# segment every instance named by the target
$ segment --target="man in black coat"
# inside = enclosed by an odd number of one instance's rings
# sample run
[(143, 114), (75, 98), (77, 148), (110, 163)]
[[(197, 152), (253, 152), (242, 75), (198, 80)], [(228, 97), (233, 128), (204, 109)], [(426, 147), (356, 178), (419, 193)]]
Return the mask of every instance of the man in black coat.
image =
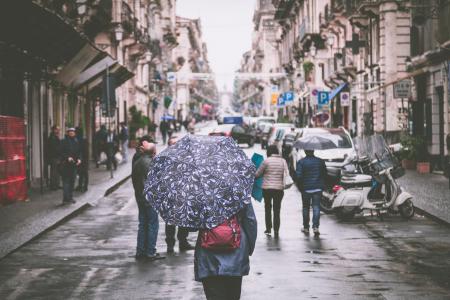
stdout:
[(144, 187), (153, 157), (156, 155), (156, 145), (141, 139), (140, 145), (141, 153), (140, 155), (132, 166), (132, 181), (139, 212), (139, 220), (136, 253), (135, 258), (138, 260), (146, 259), (151, 260), (161, 259), (165, 257), (158, 254), (156, 248), (157, 239), (159, 227), (159, 222), (158, 215), (155, 209), (149, 205), (145, 198), (143, 193)]
[(60, 161), (60, 146), (61, 142), (59, 136), (60, 130), (58, 126), (54, 125), (47, 141), (47, 161), (50, 166), (50, 190), (57, 190), (60, 186), (60, 175), (58, 169), (58, 165)]
[(63, 204), (74, 203), (73, 196), (73, 192), (75, 181), (77, 168), (81, 163), (81, 150), (80, 145), (76, 137), (75, 128), (70, 128), (67, 130), (67, 134), (61, 145), (61, 159), (60, 166), (61, 174), (63, 182)]
[(88, 169), (89, 171), (88, 146), (87, 141), (83, 134), (83, 130), (81, 127), (77, 127), (76, 130), (76, 137), (79, 143), (80, 147), (81, 159), (81, 163), (78, 167), (77, 171), (79, 176), (77, 190), (82, 192), (86, 192), (88, 189), (89, 178), (89, 174)]

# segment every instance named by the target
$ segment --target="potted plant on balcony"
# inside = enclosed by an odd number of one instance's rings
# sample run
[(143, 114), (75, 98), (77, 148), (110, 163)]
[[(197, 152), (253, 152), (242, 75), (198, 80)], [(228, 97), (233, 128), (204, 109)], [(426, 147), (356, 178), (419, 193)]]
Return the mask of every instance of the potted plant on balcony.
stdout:
[(313, 63), (309, 61), (305, 61), (303, 64), (304, 73), (305, 75), (305, 79), (306, 81), (310, 81), (311, 79), (310, 75), (312, 75), (312, 72), (314, 68), (314, 64)]

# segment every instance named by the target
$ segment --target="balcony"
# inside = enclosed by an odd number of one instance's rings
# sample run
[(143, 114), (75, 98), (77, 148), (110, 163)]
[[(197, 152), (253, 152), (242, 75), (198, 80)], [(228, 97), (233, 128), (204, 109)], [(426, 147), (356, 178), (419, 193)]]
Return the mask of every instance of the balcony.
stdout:
[(298, 37), (301, 44), (303, 44), (308, 40), (315, 36), (319, 36), (320, 33), (315, 31), (312, 27), (308, 18), (304, 18), (299, 28), (299, 33)]
[(358, 8), (359, 12), (363, 15), (365, 15), (369, 17), (377, 17), (379, 14), (379, 7), (381, 0), (362, 0), (364, 1), (360, 1)]

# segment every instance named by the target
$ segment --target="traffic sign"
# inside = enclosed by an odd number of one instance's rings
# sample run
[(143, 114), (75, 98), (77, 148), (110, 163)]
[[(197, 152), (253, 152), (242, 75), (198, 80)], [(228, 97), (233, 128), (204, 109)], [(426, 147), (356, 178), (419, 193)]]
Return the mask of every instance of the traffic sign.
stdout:
[(403, 80), (394, 84), (394, 98), (409, 98), (411, 95), (411, 81), (409, 80)]
[(341, 92), (340, 98), (341, 102), (341, 106), (343, 107), (347, 107), (350, 106), (350, 96), (349, 92)]
[(318, 105), (320, 106), (324, 105), (328, 105), (329, 101), (329, 92), (323, 91), (321, 91), (317, 93), (318, 101)]
[(278, 97), (277, 106), (281, 107), (285, 105), (285, 101), (284, 94), (282, 94)]
[(279, 89), (278, 85), (272, 85), (271, 88), (271, 92), (274, 93), (278, 93)]
[(294, 101), (294, 93), (292, 91), (288, 91), (283, 94), (284, 100), (285, 103), (289, 103)]
[(271, 96), (271, 103), (272, 105), (276, 105), (278, 101), (279, 95), (278, 93), (272, 93)]
[(174, 72), (167, 72), (167, 81), (170, 82), (175, 82), (176, 80), (176, 73)]

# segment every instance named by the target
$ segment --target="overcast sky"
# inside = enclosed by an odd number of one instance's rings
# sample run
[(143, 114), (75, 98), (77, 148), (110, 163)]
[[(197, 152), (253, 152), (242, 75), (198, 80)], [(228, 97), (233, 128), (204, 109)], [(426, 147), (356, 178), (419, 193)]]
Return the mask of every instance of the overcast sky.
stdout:
[(222, 90), (225, 84), (230, 92), (232, 88), (233, 80), (232, 74), (238, 69), (241, 60), (242, 54), (251, 49), (251, 34), (253, 25), (252, 21), (255, 4), (255, 0), (177, 0), (177, 15), (182, 17), (193, 18), (200, 18), (202, 26), (203, 40), (207, 44), (208, 52), (208, 59), (213, 70), (217, 75), (216, 77), (219, 90)]

